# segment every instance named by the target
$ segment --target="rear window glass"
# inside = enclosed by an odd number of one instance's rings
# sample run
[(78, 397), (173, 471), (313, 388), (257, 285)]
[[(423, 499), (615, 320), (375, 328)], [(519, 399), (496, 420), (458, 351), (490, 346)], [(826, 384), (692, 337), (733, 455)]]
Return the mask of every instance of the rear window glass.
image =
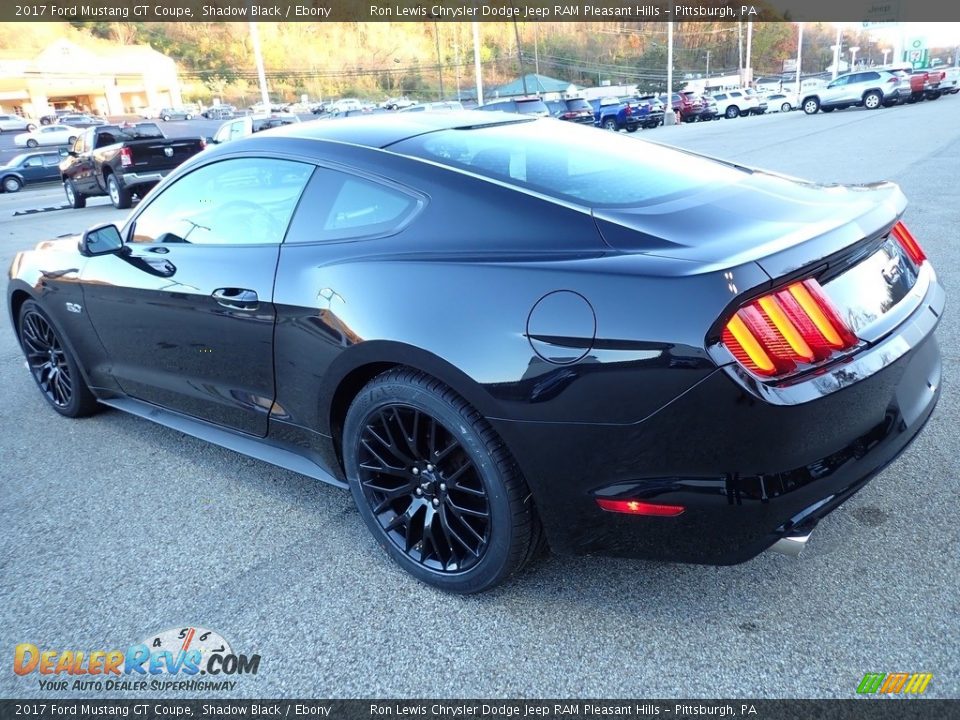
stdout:
[(589, 111), (593, 109), (586, 100), (582, 99), (572, 99), (566, 101), (568, 109), (572, 111), (587, 110)]
[(517, 100), (517, 107), (519, 112), (524, 113), (548, 112), (548, 109), (542, 100), (537, 99), (535, 100)]
[(593, 207), (628, 207), (654, 202), (666, 196), (715, 184), (736, 182), (744, 171), (704, 158), (614, 133), (602, 133), (568, 123), (529, 121), (477, 128), (444, 130), (414, 137), (391, 146), (390, 150), (468, 171), (575, 203)]

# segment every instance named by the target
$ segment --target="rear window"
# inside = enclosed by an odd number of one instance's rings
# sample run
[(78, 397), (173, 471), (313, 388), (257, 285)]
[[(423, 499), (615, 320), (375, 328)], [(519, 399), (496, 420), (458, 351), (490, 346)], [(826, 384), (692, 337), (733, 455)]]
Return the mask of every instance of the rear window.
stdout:
[(531, 100), (517, 100), (517, 107), (519, 113), (537, 113), (539, 112), (546, 113), (550, 112), (543, 101), (539, 99), (533, 99)]
[(578, 111), (583, 110), (592, 111), (592, 108), (589, 104), (585, 99), (571, 99), (566, 101), (567, 108), (572, 111)]
[(461, 169), (560, 199), (591, 207), (627, 207), (652, 203), (672, 194), (739, 180), (744, 172), (711, 160), (614, 133), (601, 133), (575, 124), (538, 121), (529, 121), (469, 129), (453, 129), (424, 134), (390, 146), (390, 150)]

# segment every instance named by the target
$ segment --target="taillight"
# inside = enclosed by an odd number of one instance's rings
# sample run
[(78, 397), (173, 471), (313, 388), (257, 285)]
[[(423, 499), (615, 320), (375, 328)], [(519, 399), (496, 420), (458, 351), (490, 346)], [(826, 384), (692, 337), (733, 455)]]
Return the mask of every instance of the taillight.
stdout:
[(740, 308), (727, 323), (722, 334), (722, 340), (740, 364), (753, 373), (768, 378), (778, 378), (792, 374), (805, 365), (816, 364), (857, 345), (857, 339), (816, 280), (811, 278), (791, 285), (752, 301)]
[(681, 514), (685, 511), (685, 506), (654, 503), (635, 500), (621, 500), (598, 498), (597, 503), (602, 509), (611, 512), (627, 514), (653, 516), (676, 516)]
[(133, 162), (131, 150), (129, 147), (121, 147), (120, 154), (121, 164), (123, 167), (127, 167), (133, 165)]
[(625, 115), (627, 116), (631, 116), (632, 114), (632, 109), (628, 104), (625, 109)]
[(918, 267), (927, 259), (924, 252), (912, 234), (901, 221), (896, 224), (892, 230), (892, 234), (914, 263)]

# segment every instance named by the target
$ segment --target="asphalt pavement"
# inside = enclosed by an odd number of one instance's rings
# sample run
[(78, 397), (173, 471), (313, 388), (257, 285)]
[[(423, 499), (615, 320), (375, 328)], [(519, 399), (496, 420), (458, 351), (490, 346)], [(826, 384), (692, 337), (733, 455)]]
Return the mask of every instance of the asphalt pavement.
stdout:
[[(523, 575), (480, 597), (452, 597), (419, 584), (394, 566), (367, 533), (347, 493), (113, 410), (79, 421), (65, 420), (46, 407), (24, 366), (4, 305), (0, 325), (0, 423), (0, 648), (9, 662), (19, 642), (62, 651), (124, 648), (168, 628), (195, 626), (217, 630), (237, 652), (262, 656), (257, 675), (233, 676), (237, 684), (210, 697), (853, 697), (864, 672), (933, 672), (927, 697), (960, 697), (960, 540), (955, 508), (960, 494), (957, 373), (960, 203), (959, 95), (907, 107), (744, 118), (637, 132), (631, 140), (649, 139), (821, 182), (896, 180), (911, 201), (905, 220), (928, 253), (948, 293), (948, 307), (938, 332), (944, 356), (943, 398), (927, 428), (903, 456), (821, 524), (799, 560), (768, 553), (742, 565), (722, 568), (584, 557), (547, 556)], [(60, 189), (47, 187), (0, 197), (0, 263), (6, 269), (16, 252), (44, 239), (126, 216), (102, 201), (84, 209), (14, 214), (58, 200)], [(0, 698), (157, 696), (156, 691), (79, 691), (52, 692), (40, 688), (36, 674), (18, 678), (7, 664), (0, 674)], [(186, 691), (163, 696), (198, 696)]]

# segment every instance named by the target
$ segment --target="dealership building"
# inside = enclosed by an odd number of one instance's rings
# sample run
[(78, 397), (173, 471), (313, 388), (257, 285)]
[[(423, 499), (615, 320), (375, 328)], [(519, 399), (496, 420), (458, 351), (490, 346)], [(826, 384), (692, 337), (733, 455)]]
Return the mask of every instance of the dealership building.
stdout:
[(58, 40), (33, 58), (10, 57), (0, 51), (0, 112), (34, 117), (49, 113), (51, 108), (70, 108), (107, 115), (118, 115), (132, 112), (139, 108), (181, 105), (181, 91), (174, 61), (148, 46), (107, 46), (93, 50), (80, 47), (66, 40)]

